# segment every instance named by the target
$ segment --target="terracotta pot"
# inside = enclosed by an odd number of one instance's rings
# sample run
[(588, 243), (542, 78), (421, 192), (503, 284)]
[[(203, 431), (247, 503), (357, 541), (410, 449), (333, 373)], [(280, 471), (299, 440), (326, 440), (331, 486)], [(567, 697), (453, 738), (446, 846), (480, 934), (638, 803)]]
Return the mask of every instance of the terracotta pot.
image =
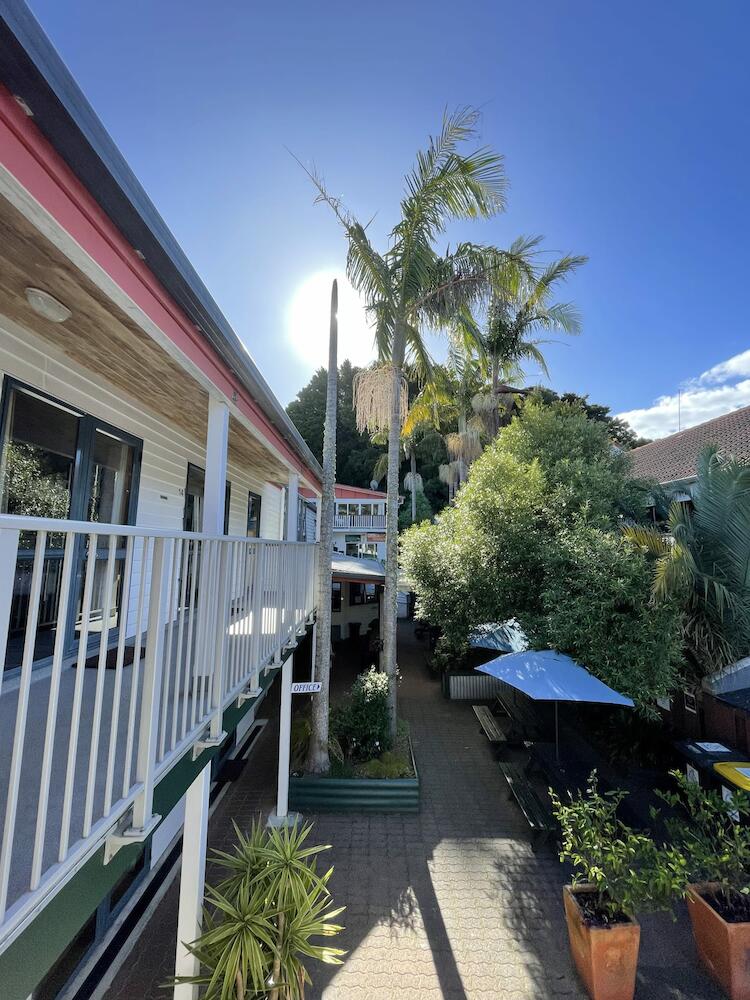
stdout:
[(714, 891), (717, 887), (711, 883), (689, 887), (687, 905), (695, 941), (701, 959), (712, 975), (732, 1000), (750, 1000), (750, 922), (738, 923), (729, 923), (702, 897), (701, 892)]
[(640, 938), (640, 925), (636, 922), (619, 923), (606, 927), (589, 926), (584, 923), (582, 912), (575, 897), (580, 893), (590, 892), (592, 887), (584, 885), (563, 887), (565, 911), (571, 951), (577, 970), (592, 1000), (632, 1000), (635, 990), (636, 975)]

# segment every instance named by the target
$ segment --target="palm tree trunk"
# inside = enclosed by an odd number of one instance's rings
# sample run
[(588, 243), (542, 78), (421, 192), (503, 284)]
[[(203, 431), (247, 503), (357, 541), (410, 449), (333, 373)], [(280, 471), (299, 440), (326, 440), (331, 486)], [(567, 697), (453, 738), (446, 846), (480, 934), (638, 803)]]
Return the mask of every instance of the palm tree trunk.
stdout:
[(499, 397), (498, 393), (499, 385), (499, 360), (497, 355), (493, 353), (491, 366), (493, 407), (492, 411), (493, 417), (493, 438), (498, 434), (500, 425), (499, 402)]
[(390, 718), (391, 737), (395, 739), (397, 724), (397, 629), (398, 561), (398, 508), (401, 431), (401, 383), (405, 341), (403, 327), (399, 324), (395, 332), (392, 350), (392, 382), (388, 447), (385, 584), (383, 607), (383, 666), (389, 680), (389, 694), (388, 703)]
[(305, 768), (310, 773), (326, 773), (330, 768), (328, 749), (329, 735), (329, 697), (331, 650), (331, 564), (333, 548), (333, 530), (335, 499), (337, 398), (338, 390), (337, 345), (337, 283), (335, 279), (332, 284), (329, 345), (329, 358), (323, 454), (323, 477), (320, 519), (320, 542), (318, 548), (317, 587), (317, 636), (315, 666), (315, 678), (322, 683), (321, 690), (312, 700), (310, 743)]
[(416, 480), (417, 470), (415, 450), (413, 444), (410, 447), (410, 451), (409, 455), (412, 487), (411, 492), (411, 523), (415, 524), (417, 515), (416, 492)]

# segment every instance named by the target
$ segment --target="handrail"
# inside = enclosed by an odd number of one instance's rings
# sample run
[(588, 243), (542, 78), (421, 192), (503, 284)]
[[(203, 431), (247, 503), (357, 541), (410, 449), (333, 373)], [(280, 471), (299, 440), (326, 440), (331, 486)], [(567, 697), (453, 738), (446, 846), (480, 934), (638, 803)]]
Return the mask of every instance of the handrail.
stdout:
[(50, 534), (71, 531), (88, 534), (133, 537), (161, 537), (167, 539), (185, 539), (193, 541), (220, 541), (241, 542), (250, 544), (307, 545), (314, 544), (304, 541), (240, 536), (169, 530), (132, 525), (31, 517), (20, 515), (0, 514), (0, 530), (5, 529), (24, 531), (46, 531)]
[[(221, 742), (223, 710), (242, 692), (259, 693), (259, 674), (304, 628), (314, 611), (317, 544), (165, 530), (143, 527), (0, 515), (0, 667), (5, 661), (12, 627), (21, 633), (14, 641), (20, 664), (18, 685), (3, 696), (0, 672), (0, 697), (16, 698), (15, 727), (0, 736), (10, 763), (7, 796), (0, 787), (0, 953), (102, 842), (103, 831), (119, 831), (129, 815), (133, 839), (148, 837), (158, 819), (153, 813), (154, 784), (199, 740)], [(32, 685), (42, 601), (47, 615), (42, 623), (54, 626), (49, 673), (43, 684)], [(32, 700), (46, 695), (46, 722), (33, 723), (41, 714), (27, 711)], [(40, 776), (29, 781), (26, 769), (34, 754), (41, 759)], [(21, 817), (37, 815), (36, 829), (20, 829)], [(46, 545), (52, 535), (64, 536), (53, 554)], [(52, 558), (59, 568), (52, 579), (43, 570)], [(74, 636), (65, 626), (76, 608)], [(126, 664), (126, 647), (133, 647), (132, 663)], [(54, 763), (64, 778), (52, 781)]]

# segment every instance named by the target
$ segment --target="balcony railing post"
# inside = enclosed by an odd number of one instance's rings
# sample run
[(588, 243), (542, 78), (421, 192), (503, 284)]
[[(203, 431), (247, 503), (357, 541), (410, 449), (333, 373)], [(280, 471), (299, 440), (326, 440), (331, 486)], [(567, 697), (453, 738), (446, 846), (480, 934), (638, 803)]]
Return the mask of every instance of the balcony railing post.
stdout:
[(215, 632), (213, 646), (213, 685), (212, 698), (214, 711), (211, 720), (210, 735), (212, 739), (218, 739), (223, 732), (222, 727), (224, 688), (226, 643), (229, 596), (230, 590), (228, 578), (231, 569), (230, 542), (220, 542), (218, 556), (218, 573), (217, 602), (214, 623)]
[(2, 583), (0, 583), (0, 687), (3, 679), (14, 587), (20, 532), (16, 529), (3, 528), (0, 532), (0, 567), (2, 567)]
[(170, 570), (170, 560), (167, 556), (165, 538), (157, 537), (154, 542), (148, 616), (147, 637), (143, 676), (143, 686), (136, 772), (136, 780), (144, 786), (135, 801), (133, 812), (133, 827), (140, 830), (145, 829), (152, 819), (154, 776), (155, 772), (162, 672), (164, 668), (163, 657), (165, 624), (164, 611), (168, 597)]

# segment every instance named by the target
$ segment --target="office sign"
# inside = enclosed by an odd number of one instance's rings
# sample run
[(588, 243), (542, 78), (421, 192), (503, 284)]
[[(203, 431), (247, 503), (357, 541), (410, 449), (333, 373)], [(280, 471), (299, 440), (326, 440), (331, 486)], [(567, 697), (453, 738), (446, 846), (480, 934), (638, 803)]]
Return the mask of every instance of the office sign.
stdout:
[(296, 682), (291, 684), (291, 694), (311, 694), (320, 693), (322, 686), (322, 682), (309, 681), (311, 682)]

